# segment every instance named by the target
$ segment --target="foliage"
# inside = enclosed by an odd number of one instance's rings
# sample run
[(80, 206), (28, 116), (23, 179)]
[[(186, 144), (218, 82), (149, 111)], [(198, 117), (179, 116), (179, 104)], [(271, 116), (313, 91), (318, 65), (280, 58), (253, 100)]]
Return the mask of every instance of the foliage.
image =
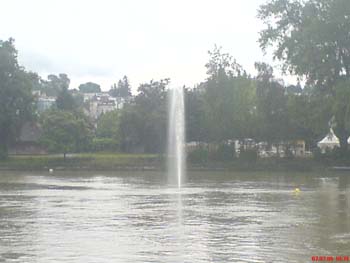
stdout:
[(92, 151), (97, 152), (106, 152), (104, 151), (110, 152), (114, 152), (118, 151), (119, 147), (119, 145), (118, 141), (112, 138), (108, 138), (104, 137), (100, 138), (96, 137), (98, 138), (93, 138), (91, 148)]
[(114, 84), (112, 86), (109, 92), (110, 95), (114, 97), (121, 97), (126, 98), (131, 97), (131, 87), (128, 79), (127, 76), (124, 76), (123, 79), (118, 81), (118, 85)]
[(48, 75), (48, 80), (42, 80), (42, 89), (41, 87), (42, 92), (49, 96), (57, 97), (60, 92), (64, 89), (68, 89), (69, 88), (70, 80), (67, 75), (67, 74), (62, 73), (58, 75), (59, 76), (52, 74)]
[(340, 166), (346, 165), (350, 165), (350, 153), (349, 151), (345, 152), (340, 148), (336, 146), (333, 150), (327, 148), (325, 153), (321, 153), (320, 149), (319, 148), (315, 148), (313, 152), (314, 159), (319, 162), (323, 164), (330, 165), (342, 165)]
[(150, 81), (149, 83), (141, 84), (138, 90), (138, 94), (135, 98), (133, 103), (125, 107), (122, 112), (120, 120), (120, 127), (122, 142), (121, 142), (123, 150), (130, 151), (137, 146), (137, 148), (141, 148), (146, 152), (154, 153), (159, 152), (163, 152), (165, 148), (166, 138), (167, 116), (167, 95), (166, 88), (169, 83), (169, 79), (165, 79), (158, 81)]
[(241, 149), (239, 156), (239, 160), (243, 162), (254, 163), (256, 162), (258, 158), (258, 154), (256, 149), (244, 149), (246, 150)]
[(19, 66), (17, 59), (17, 51), (14, 46), (14, 39), (10, 39), (6, 41), (0, 40), (0, 159), (6, 158), (8, 151), (8, 145), (15, 140), (18, 135), (21, 126), (24, 122), (29, 120), (33, 117), (34, 107), (34, 99), (31, 93), (32, 89), (39, 85), (39, 80), (36, 74), (25, 71), (23, 67)]
[(127, 105), (122, 109), (120, 119), (119, 125), (121, 140), (121, 150), (126, 152), (130, 152), (135, 151), (143, 146), (142, 133), (143, 119), (141, 115), (136, 106), (133, 104), (131, 105)]
[(83, 109), (84, 105), (84, 98), (83, 94), (78, 91), (76, 89), (70, 90), (69, 91), (73, 98), (74, 102), (71, 103), (74, 103), (74, 108), (79, 109)]
[(231, 145), (230, 145), (226, 143), (222, 143), (218, 145), (218, 147), (214, 153), (215, 154), (211, 157), (215, 160), (218, 161), (233, 161), (236, 157), (236, 152), (233, 144)]
[(65, 168), (72, 169), (77, 169), (80, 171), (83, 169), (87, 170), (101, 169), (110, 170), (123, 169), (133, 167), (136, 169), (140, 169), (144, 166), (148, 166), (157, 165), (158, 167), (160, 161), (158, 155), (144, 154), (131, 154), (109, 153), (86, 153), (80, 154), (80, 153), (69, 156), (64, 160), (56, 155), (32, 155), (12, 156), (5, 160), (0, 160), (0, 166), (10, 169), (21, 170), (47, 170), (48, 168), (59, 169)]
[(206, 117), (204, 126), (207, 131), (208, 141), (216, 141), (220, 142), (228, 139), (237, 138), (241, 138), (249, 136), (253, 133), (253, 125), (255, 120), (256, 114), (254, 107), (255, 103), (255, 90), (256, 88), (254, 80), (246, 74), (242, 67), (227, 54), (223, 53), (215, 47), (214, 51), (209, 53), (211, 57), (207, 66), (209, 76), (206, 82), (202, 84), (204, 101), (203, 110)]
[(113, 138), (118, 140), (119, 136), (119, 124), (120, 112), (116, 110), (108, 112), (107, 112), (101, 115), (97, 121), (96, 136), (102, 138)]
[(258, 125), (257, 130), (258, 132), (257, 137), (262, 140), (266, 141), (269, 143), (278, 143), (283, 140), (289, 139), (287, 135), (291, 135), (288, 131), (289, 127), (287, 108), (287, 98), (285, 95), (285, 89), (283, 84), (274, 78), (272, 67), (265, 63), (254, 63), (258, 73), (256, 78), (257, 82), (256, 94), (257, 100), (256, 106), (257, 108)]
[(200, 146), (187, 154), (187, 158), (190, 163), (197, 164), (205, 164), (208, 162), (209, 158), (209, 153), (207, 148), (203, 146)]
[(302, 93), (303, 91), (303, 90), (299, 82), (298, 83), (297, 85), (290, 85), (286, 87), (286, 91), (288, 95), (291, 94), (298, 95)]
[(97, 84), (92, 82), (88, 82), (84, 84), (80, 84), (79, 87), (78, 86), (80, 92), (85, 93), (97, 93), (101, 92), (101, 90), (100, 85)]
[(56, 100), (56, 105), (59, 110), (72, 111), (76, 110), (78, 106), (77, 102), (73, 96), (70, 92), (66, 87), (63, 87), (58, 93)]
[[(268, 1), (270, 2), (260, 7), (259, 16), (268, 27), (260, 33), (260, 45), (264, 49), (271, 45), (275, 45), (274, 56), (284, 62), (284, 69), (300, 75), (306, 75), (309, 82), (315, 82), (321, 85), (328, 85), (332, 83), (340, 76), (344, 74), (350, 74), (349, 69), (350, 55), (348, 51), (350, 40), (348, 36), (350, 23), (349, 15), (350, 11), (350, 2), (346, 0), (311, 0), (307, 1), (293, 0), (289, 1), (281, 0)], [(328, 88), (333, 88), (332, 85)]]
[(241, 65), (237, 63), (237, 62), (230, 54), (222, 52), (222, 48), (215, 45), (213, 50), (212, 51), (208, 51), (208, 53), (210, 57), (209, 61), (205, 66), (207, 69), (207, 74), (212, 78), (216, 76), (221, 73), (222, 70), (224, 70), (225, 74), (231, 76), (236, 75), (240, 76), (246, 74)]
[(43, 90), (50, 94), (54, 94), (55, 97), (56, 95), (56, 105), (57, 109), (65, 111), (75, 111), (80, 105), (81, 107), (83, 102), (82, 101), (83, 99), (79, 94), (75, 93), (74, 97), (69, 89), (70, 80), (66, 74), (59, 74), (59, 76), (53, 75), (49, 75), (48, 77), (49, 81), (45, 83), (44, 87), (46, 88)]
[[(274, 57), (282, 61), (284, 70), (306, 78), (308, 85), (314, 86), (322, 92), (324, 96), (331, 96), (336, 99), (337, 88), (340, 87), (344, 79), (348, 80), (350, 77), (350, 53), (349, 49), (350, 43), (349, 31), (350, 25), (350, 1), (346, 0), (310, 0), (306, 1), (296, 0), (271, 0), (261, 6), (258, 15), (266, 25), (265, 29), (261, 31), (259, 41), (263, 51), (272, 46)], [(347, 150), (347, 140), (344, 138), (349, 136), (350, 132), (346, 127), (345, 115), (338, 112), (332, 112), (335, 116), (337, 128), (335, 132), (340, 139), (341, 148)]]
[(315, 145), (324, 135), (328, 133), (329, 129), (328, 125), (328, 121), (332, 116), (331, 108), (332, 106), (332, 102), (329, 97), (321, 96), (316, 93), (309, 94), (305, 91), (306, 87), (302, 94), (297, 95), (293, 94), (288, 94), (287, 105), (287, 109), (290, 128), (289, 130), (291, 139), (303, 139), (311, 145)]
[[(283, 72), (295, 74), (301, 79), (306, 78), (306, 86), (302, 89), (300, 84), (285, 86), (282, 80), (275, 79), (273, 69), (270, 65), (260, 62), (255, 64), (257, 72), (256, 77), (250, 76), (236, 60), (216, 46), (209, 53), (209, 59), (206, 67), (208, 75), (204, 82), (192, 89), (185, 87), (186, 129), (186, 141), (206, 142), (218, 146), (217, 151), (209, 154), (207, 149), (199, 148), (188, 154), (189, 160), (195, 162), (204, 162), (210, 159), (229, 161), (234, 157), (234, 149), (224, 143), (229, 140), (251, 138), (257, 141), (268, 142), (268, 145), (300, 139), (304, 140), (312, 146), (327, 133), (330, 124), (341, 142), (341, 149), (327, 155), (330, 158), (342, 158), (346, 156), (347, 140), (350, 134), (350, 15), (350, 2), (345, 0), (269, 0), (259, 9), (259, 17), (267, 27), (261, 31), (259, 43), (264, 51), (272, 46), (274, 58), (282, 61)], [(132, 98), (130, 82), (126, 76), (111, 87), (109, 94), (126, 100), (123, 110), (103, 114), (97, 122), (94, 139), (92, 141), (92, 128), (87, 119), (77, 110), (83, 103), (82, 93), (69, 90), (70, 80), (66, 74), (49, 75), (47, 80), (40, 79), (36, 74), (25, 71), (17, 62), (17, 52), (11, 40), (0, 42), (0, 158), (6, 156), (8, 143), (14, 141), (24, 121), (33, 117), (33, 99), (30, 91), (37, 88), (50, 96), (57, 96), (57, 109), (45, 113), (41, 119), (44, 135), (42, 139), (52, 152), (75, 152), (89, 149), (114, 151), (118, 149), (129, 152), (143, 152), (162, 153), (166, 147), (168, 79), (141, 84), (138, 89), (138, 94)], [(241, 151), (239, 159), (245, 162), (255, 162), (257, 157), (256, 150)], [(88, 82), (79, 86), (81, 92), (101, 92), (99, 84)]]
[(96, 134), (97, 138), (94, 138), (93, 143), (93, 151), (114, 151), (118, 150), (119, 143), (120, 139), (119, 122), (120, 116), (120, 112), (115, 110), (115, 111), (106, 112), (100, 116), (97, 122), (97, 126), (95, 134)]
[(333, 98), (332, 108), (332, 112), (334, 117), (333, 121), (334, 121), (333, 129), (335, 133), (339, 139), (340, 145), (347, 145), (347, 141), (350, 134), (350, 78), (348, 79), (343, 79), (337, 82), (335, 86), (335, 94)]
[(41, 123), (43, 132), (41, 140), (44, 145), (48, 148), (49, 152), (58, 153), (63, 153), (65, 158), (66, 154), (72, 152), (77, 152), (87, 150), (91, 140), (91, 127), (86, 118), (83, 114), (73, 113), (66, 111), (56, 110), (52, 110), (44, 113), (41, 117)]
[(184, 90), (185, 92), (184, 96), (185, 100), (185, 110), (186, 138), (187, 141), (200, 141), (204, 142), (207, 141), (208, 137), (207, 129), (205, 127), (205, 121), (206, 117), (204, 111), (205, 103), (203, 93), (199, 87), (192, 89), (188, 88)]

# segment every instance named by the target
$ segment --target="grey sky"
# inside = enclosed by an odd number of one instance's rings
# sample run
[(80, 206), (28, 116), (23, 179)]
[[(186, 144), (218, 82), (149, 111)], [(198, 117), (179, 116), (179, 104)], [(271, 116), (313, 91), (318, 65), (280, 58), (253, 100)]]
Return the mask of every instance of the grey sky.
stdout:
[(118, 81), (124, 75), (128, 76), (134, 89), (141, 83), (154, 79), (170, 77), (173, 85), (183, 85), (192, 86), (204, 80), (206, 76), (205, 64), (208, 60), (207, 51), (213, 48), (215, 44), (222, 46), (224, 51), (228, 52), (250, 72), (254, 74), (254, 62), (263, 60), (271, 63), (271, 56), (264, 57), (257, 42), (258, 32), (263, 26), (256, 16), (256, 10), (265, 0), (219, 0), (215, 1), (193, 0), (130, 0), (126, 1), (90, 0), (30, 0), (3, 0), (2, 5), (2, 13), (0, 17), (0, 39), (15, 38), (21, 64), (30, 70), (37, 71), (44, 79), (48, 74), (67, 73), (71, 80), (71, 88), (77, 87), (80, 83), (92, 81), (100, 84), (104, 90), (108, 90), (111, 84)]

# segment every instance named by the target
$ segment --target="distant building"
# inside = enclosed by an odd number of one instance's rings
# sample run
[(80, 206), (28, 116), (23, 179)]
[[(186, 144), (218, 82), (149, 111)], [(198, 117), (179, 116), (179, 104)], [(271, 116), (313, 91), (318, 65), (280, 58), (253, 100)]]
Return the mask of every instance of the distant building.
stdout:
[(39, 90), (35, 90), (31, 93), (36, 97), (37, 106), (37, 110), (39, 114), (51, 108), (56, 102), (56, 97), (48, 96), (44, 93), (43, 93)]
[[(256, 151), (259, 157), (263, 158), (276, 157), (286, 157), (286, 150), (288, 149), (293, 156), (300, 157), (310, 157), (311, 153), (306, 151), (305, 141), (303, 140), (284, 141), (284, 142), (270, 144), (266, 142), (257, 142), (253, 139), (249, 138), (247, 138), (240, 140), (228, 140), (224, 142), (227, 146), (231, 146), (234, 150), (238, 157), (242, 151)], [(209, 144), (204, 142), (186, 142), (186, 148), (187, 152), (191, 152), (197, 149), (205, 149), (209, 152), (214, 152), (218, 150), (218, 144), (212, 143)]]
[(32, 95), (36, 97), (39, 97), (41, 95), (41, 91), (39, 90), (32, 90)]
[[(317, 144), (317, 145), (320, 149), (322, 153), (324, 153), (328, 150), (332, 150), (336, 147), (340, 147), (339, 139), (335, 134), (332, 128), (330, 128), (330, 130), (328, 134), (320, 141)], [(348, 139), (348, 143), (350, 143), (350, 136)]]
[(100, 116), (101, 114), (115, 110), (122, 109), (124, 105), (125, 101), (124, 98), (119, 97), (115, 98), (111, 96), (107, 93), (106, 92), (103, 92), (99, 93), (85, 93), (84, 96), (84, 102), (88, 105), (85, 112), (91, 119), (96, 121)]
[(300, 157), (305, 156), (307, 154), (306, 150), (305, 141), (303, 140), (295, 140), (293, 144), (292, 151), (295, 156)]
[(51, 108), (56, 102), (56, 98), (54, 97), (39, 97), (37, 101), (37, 107), (38, 113), (41, 113)]
[(86, 102), (87, 102), (93, 99), (94, 97), (101, 96), (104, 94), (102, 93), (83, 93), (83, 101)]
[(268, 157), (284, 157), (288, 155), (287, 151), (289, 151), (293, 156), (298, 157), (309, 157), (311, 153), (306, 151), (306, 145), (304, 140), (298, 139), (300, 140), (282, 141), (279, 143), (274, 143), (269, 145), (267, 142), (260, 142), (257, 144), (257, 148), (259, 156), (263, 158)]

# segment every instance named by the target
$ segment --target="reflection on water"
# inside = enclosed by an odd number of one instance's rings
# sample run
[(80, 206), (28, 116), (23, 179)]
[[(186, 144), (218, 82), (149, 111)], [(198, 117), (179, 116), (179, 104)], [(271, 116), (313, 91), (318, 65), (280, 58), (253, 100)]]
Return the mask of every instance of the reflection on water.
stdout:
[[(349, 178), (347, 174), (326, 174), (322, 175), (305, 174), (213, 173), (205, 172), (189, 174), (189, 182), (181, 189), (168, 187), (162, 173), (63, 173), (45, 174), (1, 172), (0, 177), (0, 262), (185, 262), (310, 262), (313, 255), (348, 255), (350, 244), (350, 195)], [(298, 186), (302, 192), (296, 193), (292, 190)]]

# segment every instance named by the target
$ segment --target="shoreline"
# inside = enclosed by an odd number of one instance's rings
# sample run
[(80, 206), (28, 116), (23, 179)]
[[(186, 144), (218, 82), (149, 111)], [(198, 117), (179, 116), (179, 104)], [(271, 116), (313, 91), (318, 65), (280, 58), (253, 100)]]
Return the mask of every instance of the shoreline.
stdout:
[[(134, 154), (112, 153), (85, 153), (83, 154), (71, 154), (65, 161), (61, 155), (33, 155), (11, 156), (8, 159), (0, 161), (0, 171), (49, 171), (50, 168), (56, 171), (166, 171), (166, 159), (163, 155), (149, 154)], [(326, 164), (312, 159), (282, 159), (284, 158), (274, 159), (259, 159), (254, 162), (247, 162), (238, 159), (224, 162), (212, 161), (193, 163), (187, 162), (187, 170), (192, 171), (230, 171), (249, 172), (260, 171), (283, 172), (319, 172), (333, 170), (334, 167), (339, 166), (345, 167), (347, 165), (340, 165), (329, 163)]]

